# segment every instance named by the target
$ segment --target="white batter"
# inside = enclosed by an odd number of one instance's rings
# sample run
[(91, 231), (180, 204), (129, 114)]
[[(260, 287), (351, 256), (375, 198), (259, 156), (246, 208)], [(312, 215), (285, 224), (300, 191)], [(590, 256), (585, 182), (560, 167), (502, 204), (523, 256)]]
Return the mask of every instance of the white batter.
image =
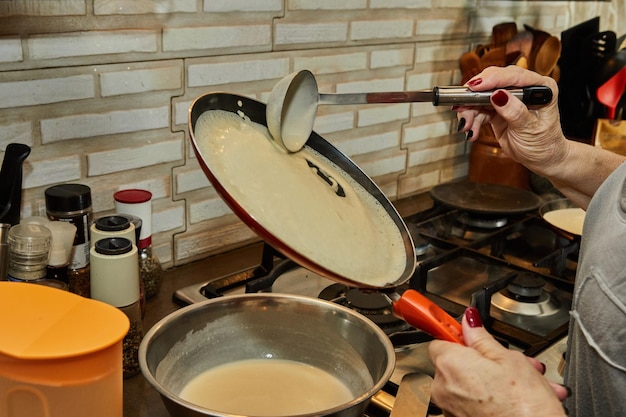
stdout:
[(585, 219), (585, 211), (580, 208), (567, 208), (546, 212), (543, 217), (546, 221), (559, 229), (578, 236), (582, 235), (584, 219)]
[(251, 416), (290, 416), (311, 413), (329, 409), (351, 401), (354, 397), (348, 388), (336, 377), (316, 367), (293, 361), (273, 359), (252, 359), (234, 362), (210, 369), (198, 375), (185, 386), (179, 395), (183, 399), (203, 407), (224, 413)]
[[(242, 208), (276, 237), (307, 258), (343, 277), (374, 286), (384, 286), (395, 282), (401, 277), (407, 262), (404, 244), (400, 231), (386, 211), (375, 198), (328, 160), (307, 146), (297, 153), (288, 153), (274, 144), (266, 127), (227, 111), (215, 110), (203, 113), (196, 123), (195, 136), (199, 150), (212, 173)], [(347, 197), (341, 197), (307, 165), (308, 160), (330, 175), (345, 191)]]

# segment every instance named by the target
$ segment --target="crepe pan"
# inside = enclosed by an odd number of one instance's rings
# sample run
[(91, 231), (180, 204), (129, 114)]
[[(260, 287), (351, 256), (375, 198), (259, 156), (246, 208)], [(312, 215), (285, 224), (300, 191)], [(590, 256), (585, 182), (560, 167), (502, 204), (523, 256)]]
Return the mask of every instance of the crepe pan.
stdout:
[[(555, 224), (548, 219), (546, 219), (546, 214), (554, 211), (566, 209), (578, 209), (579, 207), (575, 205), (572, 201), (566, 198), (559, 199), (556, 199), (542, 204), (539, 209), (539, 213), (542, 219), (558, 234), (570, 240), (576, 241), (580, 241), (582, 235), (576, 232), (571, 229), (567, 230)], [(584, 222), (584, 217), (582, 219)]]
[(431, 188), (431, 196), (435, 201), (451, 207), (472, 213), (486, 215), (515, 215), (528, 213), (539, 208), (542, 202), (539, 196), (529, 191), (518, 188), (497, 184), (480, 183), (464, 181), (441, 184)]
[[(393, 301), (395, 315), (406, 320), (410, 324), (427, 332), (435, 337), (462, 343), (462, 335), (460, 324), (425, 296), (412, 289), (406, 290), (401, 296), (394, 289), (410, 279), (416, 267), (416, 256), (412, 239), (404, 222), (392, 204), (378, 187), (355, 163), (315, 132), (311, 134), (302, 152), (312, 150), (330, 161), (334, 167), (330, 172), (326, 171), (322, 177), (339, 178), (347, 176), (378, 202), (392, 221), (391, 224), (400, 232), (403, 247), (392, 250), (404, 252), (406, 263), (401, 274), (383, 285), (373, 285), (363, 281), (358, 277), (339, 274), (322, 261), (315, 259), (295, 248), (293, 241), (302, 231), (295, 227), (290, 235), (279, 237), (267, 226), (277, 220), (271, 210), (262, 213), (250, 214), (251, 208), (234, 197), (238, 191), (233, 189), (232, 178), (220, 179), (210, 158), (203, 154), (201, 141), (218, 139), (207, 137), (199, 138), (196, 134), (196, 125), (201, 115), (212, 110), (220, 110), (236, 114), (242, 118), (246, 118), (263, 126), (267, 126), (265, 104), (249, 98), (223, 92), (214, 92), (200, 96), (192, 104), (189, 111), (189, 128), (192, 146), (203, 171), (220, 196), (238, 217), (268, 244), (301, 266), (328, 278), (352, 287), (383, 290)], [(294, 196), (286, 195), (272, 195), (272, 204), (290, 206), (293, 202)], [(282, 158), (296, 158), (295, 154), (289, 154), (275, 146), (277, 152), (283, 152)], [(222, 158), (231, 158), (235, 162), (239, 155), (221, 155)], [(235, 187), (249, 187), (249, 184), (236, 184)], [(317, 187), (313, 187), (309, 192), (316, 193)], [(324, 254), (332, 257), (332, 253)]]

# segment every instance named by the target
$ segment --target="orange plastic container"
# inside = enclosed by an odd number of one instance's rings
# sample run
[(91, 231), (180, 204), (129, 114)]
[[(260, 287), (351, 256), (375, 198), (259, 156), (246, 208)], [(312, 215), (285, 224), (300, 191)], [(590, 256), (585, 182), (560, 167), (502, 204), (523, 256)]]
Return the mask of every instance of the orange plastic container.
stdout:
[(122, 417), (123, 410), (122, 341), (129, 328), (129, 322), (125, 314), (110, 305), (57, 289), (30, 283), (0, 282), (0, 417)]

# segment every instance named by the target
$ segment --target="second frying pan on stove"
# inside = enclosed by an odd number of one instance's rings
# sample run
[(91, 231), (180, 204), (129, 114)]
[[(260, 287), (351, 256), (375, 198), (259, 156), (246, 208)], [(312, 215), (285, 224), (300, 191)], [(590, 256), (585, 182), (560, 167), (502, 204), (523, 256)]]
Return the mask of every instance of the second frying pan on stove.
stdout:
[(205, 94), (194, 101), (189, 112), (189, 127), (192, 145), (201, 167), (218, 194), (241, 220), (270, 245), (301, 266), (335, 281), (354, 287), (384, 290), (394, 302), (394, 313), (412, 325), (440, 338), (462, 343), (460, 324), (427, 298), (413, 289), (399, 295), (395, 289), (410, 279), (416, 267), (415, 249), (407, 227), (395, 208), (378, 187), (356, 164), (316, 133), (312, 133), (302, 151), (290, 154), (276, 146), (266, 132), (266, 104), (241, 96), (219, 92)]
[(528, 213), (539, 208), (541, 201), (540, 197), (529, 191), (518, 188), (497, 184), (479, 183), (464, 181), (441, 184), (431, 188), (431, 197), (436, 201), (450, 207), (481, 215), (515, 215)]

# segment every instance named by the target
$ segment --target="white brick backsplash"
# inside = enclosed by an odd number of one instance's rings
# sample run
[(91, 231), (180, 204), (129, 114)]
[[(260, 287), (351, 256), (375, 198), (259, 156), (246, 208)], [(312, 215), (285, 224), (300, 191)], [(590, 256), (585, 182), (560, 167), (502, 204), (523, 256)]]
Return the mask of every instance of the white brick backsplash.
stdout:
[(45, 159), (36, 159), (38, 155), (36, 154), (28, 157), (26, 161), (30, 168), (25, 171), (23, 181), (23, 188), (32, 188), (47, 185), (52, 185), (69, 181), (79, 180), (81, 177), (81, 155), (70, 155), (62, 157), (48, 157)]
[(156, 13), (173, 13), (178, 12), (189, 13), (197, 11), (197, 0), (178, 0), (174, 1), (170, 0), (131, 1), (119, 0), (93, 0), (94, 15), (126, 15)]
[(399, 173), (404, 172), (406, 165), (406, 155), (403, 153), (398, 155), (387, 156), (373, 161), (363, 162), (359, 163), (359, 167), (371, 177), (375, 177), (393, 173)]
[(322, 134), (346, 130), (353, 128), (355, 123), (355, 116), (353, 112), (340, 112), (342, 113), (323, 114), (316, 117), (314, 125), (314, 129), (318, 134)]
[(366, 52), (359, 52), (357, 53), (351, 53), (331, 55), (313, 56), (298, 56), (294, 57), (294, 71), (305, 69), (309, 70), (316, 75), (320, 74), (339, 73), (367, 69), (368, 58)]
[(169, 67), (146, 69), (129, 69), (125, 71), (108, 72), (99, 74), (100, 80), (101, 95), (104, 97), (127, 94), (132, 94), (171, 89), (178, 89), (182, 87), (182, 68), (178, 66), (169, 66)]
[(241, 222), (237, 222), (223, 227), (215, 227), (210, 232), (188, 233), (175, 236), (175, 257), (179, 260), (184, 260), (205, 257), (207, 253), (213, 253), (227, 249), (246, 241), (250, 242), (259, 240), (257, 235)]
[(431, 89), (435, 86), (445, 86), (451, 84), (451, 72), (439, 72), (435, 73), (430, 73), (412, 74), (407, 77), (407, 90), (414, 91), (412, 90)]
[(278, 45), (287, 45), (317, 43), (324, 43), (343, 42), (347, 41), (348, 35), (348, 22), (331, 22), (325, 23), (277, 23), (275, 27), (275, 33), (274, 42)]
[(167, 207), (166, 209), (157, 211), (153, 209), (152, 224), (152, 230), (153, 234), (174, 230), (184, 227), (185, 223), (185, 211), (184, 202), (181, 202), (175, 205)]
[(115, 54), (137, 52), (157, 52), (157, 32), (149, 30), (128, 30), (126, 31), (101, 31), (35, 36), (28, 39), (29, 55), (31, 59), (40, 60), (81, 56)]
[(458, 45), (452, 45), (442, 49), (440, 46), (425, 46), (416, 48), (416, 53), (415, 62), (419, 64), (427, 62), (446, 61), (455, 61), (457, 63), (462, 54), (468, 51), (468, 46), (465, 44), (460, 44)]
[(395, 121), (404, 120), (408, 120), (410, 105), (409, 103), (404, 103), (400, 104), (370, 105), (358, 111), (358, 121), (357, 126), (362, 127), (380, 124)]
[(365, 9), (367, 6), (367, 0), (344, 0), (340, 1), (334, 0), (287, 0), (287, 8), (290, 10), (344, 10)]
[(188, 101), (176, 102), (174, 105), (174, 119), (173, 124), (178, 125), (186, 125), (188, 122), (188, 116), (190, 107), (194, 100), (190, 100)]
[(0, 63), (5, 62), (17, 62), (23, 60), (23, 52), (20, 38), (9, 38), (5, 39), (0, 39)]
[(411, 66), (413, 62), (414, 47), (402, 48), (373, 51), (370, 58), (370, 66), (372, 69), (381, 68), (403, 66)]
[(353, 21), (350, 25), (350, 40), (356, 40), (379, 39), (408, 38), (413, 36), (414, 21), (411, 19), (399, 19), (395, 20), (384, 20), (362, 21)]
[(43, 143), (47, 143), (78, 138), (83, 138), (120, 133), (136, 132), (146, 130), (169, 127), (169, 105), (155, 108), (122, 110), (99, 114), (84, 114), (41, 120), (41, 134)]
[(403, 91), (405, 82), (404, 78), (391, 78), (387, 79), (375, 79), (342, 83), (338, 84), (336, 88), (337, 93), (354, 93), (375, 92), (398, 91)]
[(95, 176), (139, 168), (183, 159), (183, 147), (181, 139), (145, 144), (138, 148), (118, 148), (105, 151), (90, 153), (87, 156), (88, 170), (88, 176)]
[(450, 121), (440, 121), (442, 122), (429, 123), (411, 127), (405, 127), (404, 132), (404, 143), (408, 144), (425, 140), (437, 137), (445, 136), (450, 134)]
[(409, 170), (405, 175), (400, 176), (398, 183), (398, 195), (400, 198), (409, 196), (422, 191), (429, 190), (441, 182), (441, 174), (439, 170), (421, 172), (423, 171), (415, 172)]
[(32, 147), (33, 143), (32, 126), (30, 122), (20, 122), (4, 125), (0, 125), (0, 150), (4, 151), (4, 150), (9, 143), (21, 143)]
[(211, 86), (231, 83), (264, 80), (281, 78), (289, 73), (289, 58), (280, 58), (278, 59), (270, 59), (230, 62), (190, 64), (187, 71), (188, 79), (188, 86), (192, 87), (203, 86)]
[(89, 75), (76, 75), (76, 76), (7, 82), (0, 82), (0, 108), (10, 108), (24, 106), (29, 106), (53, 103), (95, 97), (93, 76)]
[(446, 159), (461, 155), (463, 155), (465, 151), (465, 143), (460, 143), (456, 144), (453, 144), (432, 148), (413, 151), (409, 153), (409, 158), (408, 167), (421, 165)]
[(256, 0), (252, 1), (248, 0), (203, 0), (203, 10), (206, 12), (271, 12), (282, 11), (283, 4), (283, 0)]
[(32, 1), (14, 0), (12, 1), (0, 1), (0, 16), (61, 16), (84, 15), (86, 12), (86, 1), (64, 0), (46, 0)]
[(432, 8), (432, 0), (370, 0), (370, 8), (406, 8), (410, 9), (425, 8)]
[(214, 198), (197, 202), (189, 202), (189, 220), (190, 224), (195, 224), (204, 221), (221, 217), (225, 215), (232, 214), (232, 211), (220, 197), (214, 197)]
[(202, 170), (199, 168), (193, 170), (182, 172), (176, 173), (175, 178), (175, 186), (176, 184), (175, 192), (178, 194), (200, 189), (211, 188), (212, 186), (208, 179)]
[(368, 153), (379, 151), (390, 148), (399, 147), (400, 141), (400, 135), (398, 131), (391, 131), (377, 134), (362, 136), (338, 143), (336, 146), (344, 153), (351, 156)]
[[(411, 108), (411, 115), (419, 117), (419, 116), (423, 116), (431, 114), (434, 114), (445, 111), (450, 111), (449, 107), (438, 106), (434, 106), (430, 103), (423, 102), (421, 103), (412, 103)], [(454, 116), (450, 116), (451, 118)]]
[(271, 39), (271, 25), (266, 25), (217, 26), (211, 27), (169, 28), (163, 29), (163, 51), (178, 51), (221, 48), (238, 47), (269, 46)]
[(448, 35), (456, 33), (466, 33), (466, 20), (448, 19), (419, 20), (418, 18), (416, 26), (416, 35)]

